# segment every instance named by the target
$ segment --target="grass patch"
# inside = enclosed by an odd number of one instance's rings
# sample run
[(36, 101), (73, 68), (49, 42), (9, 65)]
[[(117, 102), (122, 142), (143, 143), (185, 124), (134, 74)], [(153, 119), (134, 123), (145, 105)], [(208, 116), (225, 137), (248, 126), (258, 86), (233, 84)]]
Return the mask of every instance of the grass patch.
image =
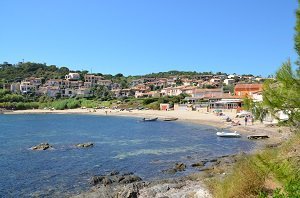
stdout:
[(225, 198), (242, 197), (274, 197), (278, 198), (285, 197), (300, 197), (300, 136), (296, 135), (278, 148), (269, 148), (257, 154), (247, 156), (240, 160), (238, 162), (234, 167), (232, 173), (221, 179), (214, 179), (210, 181), (209, 185), (215, 197)]

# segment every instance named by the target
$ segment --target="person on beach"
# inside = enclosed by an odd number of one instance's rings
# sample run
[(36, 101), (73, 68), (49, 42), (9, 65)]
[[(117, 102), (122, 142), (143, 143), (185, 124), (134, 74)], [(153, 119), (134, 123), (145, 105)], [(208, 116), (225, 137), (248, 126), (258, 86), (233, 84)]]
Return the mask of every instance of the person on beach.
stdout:
[(245, 119), (245, 126), (247, 126), (248, 117), (246, 115), (244, 121)]
[(251, 118), (252, 125), (254, 125), (254, 117), (252, 115)]

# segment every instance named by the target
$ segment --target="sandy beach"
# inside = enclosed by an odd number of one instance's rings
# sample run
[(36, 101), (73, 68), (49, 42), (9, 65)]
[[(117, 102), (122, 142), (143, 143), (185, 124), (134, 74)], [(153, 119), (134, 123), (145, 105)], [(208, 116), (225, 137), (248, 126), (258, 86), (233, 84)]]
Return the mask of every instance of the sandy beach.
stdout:
[(8, 112), (4, 112), (4, 114), (86, 114), (90, 115), (111, 116), (119, 116), (147, 118), (151, 118), (158, 117), (158, 119), (169, 118), (178, 118), (178, 121), (183, 122), (188, 122), (197, 124), (208, 125), (213, 126), (220, 129), (225, 128), (232, 131), (236, 131), (243, 135), (248, 136), (246, 135), (263, 134), (267, 135), (271, 138), (261, 141), (264, 144), (272, 144), (281, 142), (287, 139), (291, 133), (288, 127), (284, 127), (272, 126), (267, 126), (257, 120), (253, 124), (249, 123), (245, 126), (244, 118), (236, 118), (236, 112), (235, 110), (224, 112), (226, 116), (230, 117), (233, 121), (238, 121), (242, 124), (238, 126), (231, 126), (230, 123), (225, 121), (223, 116), (217, 116), (214, 112), (196, 111), (170, 111), (148, 110), (137, 110), (125, 111), (106, 109), (85, 109), (78, 109), (56, 110), (43, 110), (39, 109), (27, 110), (20, 110)]

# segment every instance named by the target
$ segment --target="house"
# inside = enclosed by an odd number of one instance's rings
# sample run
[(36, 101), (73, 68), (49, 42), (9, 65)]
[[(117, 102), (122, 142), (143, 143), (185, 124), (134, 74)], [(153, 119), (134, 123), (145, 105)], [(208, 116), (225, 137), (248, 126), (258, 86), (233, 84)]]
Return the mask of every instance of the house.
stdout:
[(36, 92), (37, 88), (36, 86), (31, 84), (31, 83), (26, 81), (22, 81), (20, 85), (20, 90), (22, 94), (31, 93), (32, 93)]
[(10, 91), (13, 93), (19, 93), (20, 91), (20, 83), (19, 82), (17, 83), (12, 83), (10, 86)]
[(58, 86), (60, 88), (65, 88), (66, 86), (65, 82), (66, 83), (67, 81), (66, 80), (58, 79), (52, 79), (48, 80), (45, 84), (47, 86)]
[(88, 88), (81, 87), (83, 88), (78, 88), (80, 89), (76, 90), (77, 91), (76, 95), (80, 97), (89, 97), (93, 94), (91, 94), (91, 90)]
[(166, 103), (161, 103), (160, 106), (160, 110), (164, 111), (168, 111), (170, 109), (170, 105)]
[(252, 98), (254, 102), (262, 102), (263, 100), (263, 98), (262, 91), (256, 91), (258, 92), (253, 92), (252, 94)]
[(30, 78), (25, 78), (24, 82), (30, 82), (30, 84), (36, 86), (36, 88), (37, 88), (42, 85), (42, 79), (40, 78), (32, 77), (28, 77)]
[(226, 79), (222, 82), (227, 85), (231, 85), (235, 83), (235, 80), (230, 78)]
[(263, 84), (237, 84), (236, 86), (235, 84), (234, 91), (234, 95), (241, 96), (245, 97), (252, 96), (254, 92), (257, 92), (262, 91), (263, 86), (261, 85)]
[(105, 79), (101, 76), (98, 76), (90, 74), (86, 74), (84, 77), (85, 82), (91, 82), (93, 87), (96, 83), (97, 84), (98, 81), (103, 80)]
[(132, 80), (129, 84), (130, 84), (130, 87), (135, 87), (136, 85), (144, 83), (144, 79), (141, 78), (141, 79)]
[(217, 84), (221, 83), (221, 79), (219, 78), (213, 78), (209, 80), (209, 82)]
[(75, 81), (80, 79), (80, 75), (77, 73), (69, 73), (69, 74), (65, 76), (65, 78), (66, 80)]
[(135, 93), (134, 92), (132, 89), (115, 89), (111, 91), (116, 95), (114, 96), (118, 98), (122, 97), (125, 97), (134, 96)]
[(109, 86), (113, 83), (112, 82), (111, 80), (98, 80), (97, 83), (97, 85), (103, 85), (101, 86), (111, 87)]
[(60, 90), (59, 86), (47, 86), (43, 87), (40, 87), (38, 91), (39, 94), (46, 95), (50, 97), (57, 97), (60, 93), (61, 95), (61, 88)]
[(161, 95), (164, 96), (177, 96), (181, 94), (182, 93), (183, 93), (182, 89), (186, 87), (184, 86), (181, 86), (177, 87), (168, 87), (161, 90)]
[(72, 97), (76, 96), (77, 92), (77, 89), (71, 88), (67, 88), (63, 90), (60, 91), (62, 91), (61, 95), (62, 93), (62, 97)]
[(139, 98), (152, 97), (160, 97), (160, 92), (156, 91), (152, 91), (146, 92), (146, 91), (144, 92), (140, 90), (141, 91), (136, 91), (135, 94), (135, 98)]
[(193, 93), (194, 94), (191, 94), (192, 97), (197, 98), (202, 98), (200, 99), (215, 97), (220, 97), (224, 94), (223, 93), (222, 89), (195, 89)]

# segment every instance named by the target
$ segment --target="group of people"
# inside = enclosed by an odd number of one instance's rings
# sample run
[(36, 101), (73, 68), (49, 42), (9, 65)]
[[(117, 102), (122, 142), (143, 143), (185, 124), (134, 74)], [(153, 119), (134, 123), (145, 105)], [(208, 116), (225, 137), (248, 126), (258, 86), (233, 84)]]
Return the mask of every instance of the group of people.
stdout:
[(253, 116), (249, 115), (247, 115), (244, 117), (245, 125), (246, 127), (248, 122), (249, 124), (251, 121), (252, 126), (254, 122), (254, 120)]

